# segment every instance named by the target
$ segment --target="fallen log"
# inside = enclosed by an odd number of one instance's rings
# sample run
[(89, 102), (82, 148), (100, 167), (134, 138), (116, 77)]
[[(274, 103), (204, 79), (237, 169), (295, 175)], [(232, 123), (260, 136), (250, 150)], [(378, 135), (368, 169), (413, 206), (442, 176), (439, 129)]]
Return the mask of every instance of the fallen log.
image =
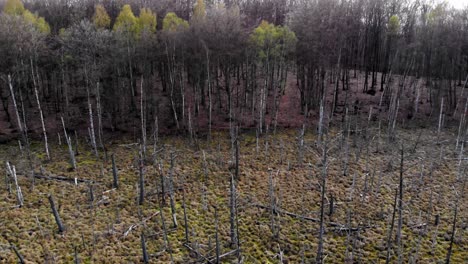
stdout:
[(142, 220), (141, 222), (133, 224), (123, 233), (123, 238), (127, 237), (130, 232), (136, 228), (160, 213), (160, 211), (157, 211), (148, 217)]
[(11, 244), (11, 246), (10, 246), (13, 251), (17, 257), (18, 259), (18, 263), (22, 263), (21, 264), (25, 263), (24, 257), (21, 254), (17, 249), (15, 245), (10, 242)]
[[(76, 178), (72, 178), (64, 176), (54, 175), (46, 175), (35, 173), (34, 174), (34, 178), (40, 179), (51, 180), (64, 181), (76, 183), (76, 182), (85, 183), (95, 183), (95, 181), (91, 180)], [(22, 174), (18, 174), (16, 175), (20, 176), (29, 177), (26, 175)]]
[[(224, 258), (225, 257), (229, 256), (238, 252), (238, 250), (236, 249), (231, 251), (230, 251), (220, 255), (219, 258), (220, 259)], [(216, 258), (214, 258), (209, 261), (213, 262), (216, 261)]]
[(205, 263), (213, 264), (214, 262), (206, 257), (186, 243), (183, 244), (183, 245), (192, 252), (193, 252), (199, 257), (205, 260), (207, 262)]
[[(356, 232), (366, 228), (370, 228), (371, 226), (348, 227), (345, 225), (334, 222), (329, 222), (325, 224), (331, 227), (335, 227), (334, 231), (335, 230), (343, 232), (346, 231)], [(273, 211), (278, 214), (281, 214), (296, 218), (303, 220), (314, 222), (320, 222), (320, 220), (316, 218), (309, 217), (300, 215), (283, 210), (279, 208), (274, 208)], [(259, 204), (253, 204), (254, 207), (260, 208), (262, 209), (271, 210), (271, 207)]]

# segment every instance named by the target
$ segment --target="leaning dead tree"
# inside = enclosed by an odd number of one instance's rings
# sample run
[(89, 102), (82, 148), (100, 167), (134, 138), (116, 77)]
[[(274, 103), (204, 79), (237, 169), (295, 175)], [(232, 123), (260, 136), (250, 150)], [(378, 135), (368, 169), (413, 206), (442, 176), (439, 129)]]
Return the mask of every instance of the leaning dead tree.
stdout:
[(20, 132), (23, 134), (23, 128), (22, 123), (19, 112), (13, 87), (11, 77), (11, 75), (8, 75), (8, 82), (9, 84), (10, 92), (12, 99), (15, 111), (15, 113), (17, 120), (17, 124)]
[(146, 263), (144, 264), (149, 263), (149, 257), (147, 252), (146, 243), (145, 237), (143, 231), (140, 236), (141, 238), (141, 242), (142, 252), (143, 262)]
[(65, 231), (65, 227), (62, 222), (56, 207), (55, 202), (52, 195), (50, 193), (48, 196), (49, 203), (57, 225), (60, 233), (64, 232)]
[[(468, 178), (464, 173), (465, 172), (465, 168), (459, 168), (459, 174), (463, 175), (462, 183), (460, 189), (455, 195), (456, 199), (454, 202), (454, 210), (453, 208), (454, 213), (451, 232), (450, 242), (446, 257), (445, 263), (448, 264), (451, 262), (451, 256), (453, 252), (453, 247), (455, 236), (457, 220), (458, 215), (459, 211), (460, 202), (463, 203), (465, 195), (465, 190), (466, 182)], [(456, 177), (459, 178), (456, 180), (461, 180), (460, 177)], [(460, 162), (459, 167), (461, 167), (462, 166)], [(462, 143), (462, 147), (463, 149), (463, 145)]]
[(44, 144), (46, 155), (48, 160), (50, 160), (50, 155), (49, 150), (48, 141), (45, 123), (44, 121), (44, 117), (42, 109), (40, 102), (38, 91), (36, 83), (36, 79), (35, 77), (32, 59), (31, 57), (31, 65), (32, 77), (35, 94), (36, 101), (37, 103), (40, 116), (41, 123), (44, 139)]
[(7, 162), (6, 161), (7, 172), (14, 180), (16, 191), (17, 200), (18, 204), (18, 207), (22, 207), (24, 202), (23, 194), (22, 193), (21, 188), (18, 183), (16, 171), (15, 166), (9, 164), (11, 163)]
[[(23, 143), (25, 145), (29, 162), (29, 166), (33, 174), (33, 168), (31, 155), (28, 136), (27, 132), (26, 121), (26, 116), (23, 99), (20, 89), (19, 95), (22, 109), (22, 113), (23, 119), (22, 121), (20, 115), (18, 108), (18, 104), (17, 104), (15, 95), (12, 83), (11, 75), (8, 75), (8, 82), (13, 103), (15, 111), (16, 119), (17, 117), (18, 128), (20, 132)], [(20, 149), (22, 152), (21, 141), (18, 141), (20, 145)]]

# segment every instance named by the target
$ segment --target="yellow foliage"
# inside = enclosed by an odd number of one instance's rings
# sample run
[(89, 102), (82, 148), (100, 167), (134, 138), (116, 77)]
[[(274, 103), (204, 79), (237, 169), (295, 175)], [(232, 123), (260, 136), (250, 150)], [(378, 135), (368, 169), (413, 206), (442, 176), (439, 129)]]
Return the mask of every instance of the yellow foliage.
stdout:
[(3, 9), (3, 12), (10, 15), (22, 15), (25, 10), (23, 3), (19, 0), (7, 0)]
[(35, 25), (38, 30), (43, 33), (49, 34), (51, 30), (49, 25), (45, 20), (43, 17), (38, 17), (38, 18)]
[(35, 29), (42, 33), (49, 34), (51, 30), (49, 25), (45, 20), (44, 18), (32, 13), (28, 10), (25, 10), (22, 15), (23, 19), (28, 23), (34, 26)]
[(250, 37), (250, 40), (254, 47), (258, 50), (258, 54), (261, 59), (266, 58), (283, 55), (286, 55), (287, 52), (293, 48), (297, 40), (295, 34), (290, 29), (286, 27), (276, 26), (267, 22), (268, 21), (262, 21), (260, 25), (254, 30)]
[(107, 12), (104, 6), (100, 4), (99, 4), (95, 6), (95, 12), (93, 17), (93, 21), (94, 25), (98, 28), (108, 28), (110, 25), (111, 21), (110, 17)]
[(131, 7), (127, 4), (123, 6), (123, 7), (117, 18), (113, 28), (115, 32), (116, 31), (122, 31), (128, 33), (136, 33), (137, 27), (137, 19), (133, 13)]
[(187, 21), (183, 19), (178, 17), (175, 13), (171, 12), (170, 12), (168, 13), (167, 13), (163, 21), (163, 30), (171, 32), (188, 29), (189, 25)]
[(397, 35), (400, 29), (400, 22), (398, 16), (394, 15), (390, 17), (388, 24), (388, 29), (390, 33), (390, 34)]
[(193, 16), (195, 20), (200, 21), (204, 20), (204, 19), (206, 16), (206, 7), (204, 1), (205, 0), (197, 0), (197, 3), (194, 9), (194, 13)]
[(137, 33), (139, 34), (144, 31), (146, 30), (153, 33), (156, 32), (157, 21), (156, 16), (150, 9), (146, 8), (142, 8), (140, 11), (140, 15), (138, 19), (138, 24)]

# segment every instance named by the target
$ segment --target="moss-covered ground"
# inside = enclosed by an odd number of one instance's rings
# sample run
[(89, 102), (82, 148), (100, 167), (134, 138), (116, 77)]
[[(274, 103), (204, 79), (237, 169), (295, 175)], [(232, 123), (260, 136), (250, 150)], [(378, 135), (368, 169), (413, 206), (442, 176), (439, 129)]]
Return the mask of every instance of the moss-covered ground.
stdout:
[[(155, 163), (153, 157), (153, 146), (149, 144), (145, 166), (145, 202), (138, 206), (138, 145), (124, 139), (107, 144), (108, 158), (100, 151), (100, 158), (96, 158), (84, 141), (80, 143), (76, 171), (70, 170), (67, 147), (51, 140), (52, 161), (46, 161), (41, 141), (32, 143), (32, 163), (36, 173), (91, 180), (92, 184), (43, 179), (32, 180), (26, 153), (21, 153), (15, 144), (0, 146), (1, 173), (0, 196), (0, 263), (14, 263), (18, 259), (10, 246), (14, 245), (27, 263), (72, 263), (77, 255), (82, 263), (137, 263), (142, 261), (141, 234), (145, 236), (147, 249), (151, 263), (171, 263), (171, 256), (175, 263), (205, 263), (185, 247), (183, 203), (183, 189), (185, 193), (190, 245), (209, 258), (215, 258), (215, 206), (218, 212), (220, 254), (231, 251), (230, 239), (229, 192), (230, 174), (229, 165), (232, 158), (231, 144), (228, 133), (218, 132), (213, 135), (211, 142), (204, 140), (192, 143), (186, 138), (168, 136), (160, 139)], [(400, 146), (404, 146), (404, 183), (401, 245), (399, 249), (395, 236), (398, 225), (398, 211), (395, 217), (395, 226), (392, 236), (391, 262), (396, 262), (400, 251), (404, 263), (444, 263), (449, 248), (455, 204), (459, 203), (455, 238), (451, 263), (468, 263), (467, 198), (460, 196), (465, 162), (458, 160), (459, 148), (456, 152), (454, 131), (443, 132), (438, 146), (436, 132), (428, 129), (398, 130), (397, 138), (391, 142), (374, 127), (365, 132), (353, 132), (346, 141), (338, 130), (330, 132), (327, 137), (327, 175), (325, 208), (324, 263), (385, 263), (395, 192), (398, 187), (400, 168)], [(272, 174), (274, 195), (278, 207), (287, 212), (312, 218), (319, 218), (321, 185), (323, 173), (322, 160), (324, 142), (320, 143), (311, 128), (306, 134), (303, 163), (298, 162), (298, 130), (290, 129), (260, 138), (257, 146), (255, 133), (249, 132), (242, 133), (240, 139), (240, 178), (237, 183), (238, 207), (238, 224), (242, 261), (249, 263), (314, 263), (317, 250), (319, 223), (282, 214), (273, 216), (280, 235), (273, 237), (271, 229), (271, 211), (255, 205), (270, 206), (269, 179)], [(162, 211), (169, 239), (165, 243), (160, 212), (161, 198), (161, 173), (166, 176), (166, 185), (169, 176), (171, 151), (175, 154), (174, 172), (175, 197), (178, 227), (173, 227), (168, 194)], [(18, 180), (24, 196), (24, 207), (16, 208), (16, 189), (11, 179), (11, 193), (8, 189), (5, 164), (7, 160), (15, 165), (19, 175)], [(59, 234), (47, 197), (52, 193), (66, 228), (65, 232)], [(115, 153), (120, 183), (119, 189), (112, 189), (112, 172), (111, 153)], [(221, 259), (223, 263), (237, 263), (236, 254)], [(334, 202), (334, 213), (328, 214), (331, 196)], [(90, 188), (93, 188), (94, 201), (90, 201)], [(204, 153), (207, 166), (207, 178), (204, 169)], [(342, 171), (349, 159), (346, 176)], [(330, 226), (331, 221), (341, 226)], [(434, 222), (438, 214), (439, 224)], [(133, 225), (132, 230), (123, 235)]]

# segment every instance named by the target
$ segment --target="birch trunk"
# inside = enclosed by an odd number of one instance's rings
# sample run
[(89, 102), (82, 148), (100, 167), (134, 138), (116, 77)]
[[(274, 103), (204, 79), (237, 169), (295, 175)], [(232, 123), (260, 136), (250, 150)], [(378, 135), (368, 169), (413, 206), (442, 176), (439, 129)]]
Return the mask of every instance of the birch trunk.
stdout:
[(31, 67), (33, 84), (35, 92), (35, 96), (37, 103), (40, 116), (43, 134), (44, 138), (45, 150), (47, 157), (48, 160), (50, 160), (50, 155), (49, 151), (47, 134), (45, 125), (44, 118), (41, 106), (37, 88), (35, 76), (34, 71), (32, 57), (31, 60)]
[(73, 169), (75, 170), (76, 168), (76, 162), (74, 153), (71, 141), (71, 139), (68, 135), (66, 131), (66, 129), (63, 117), (62, 115), (61, 119), (64, 131), (64, 135), (68, 146), (70, 158), (70, 163)]

